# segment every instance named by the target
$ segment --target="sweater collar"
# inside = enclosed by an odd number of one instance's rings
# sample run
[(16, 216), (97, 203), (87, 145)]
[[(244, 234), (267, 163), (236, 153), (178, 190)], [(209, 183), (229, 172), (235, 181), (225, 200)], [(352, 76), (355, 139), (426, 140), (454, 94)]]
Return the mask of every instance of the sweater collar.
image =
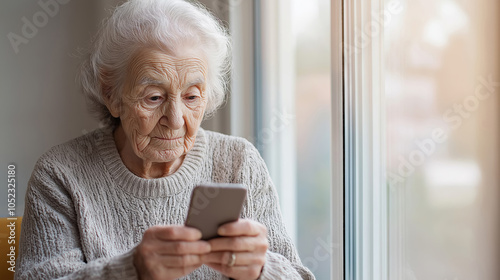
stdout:
[(113, 136), (113, 130), (110, 128), (99, 129), (96, 134), (102, 136), (95, 138), (99, 153), (105, 164), (112, 178), (122, 190), (137, 197), (163, 197), (175, 195), (185, 190), (191, 186), (205, 157), (206, 145), (206, 139), (204, 130), (200, 127), (198, 131), (194, 145), (186, 155), (181, 165), (177, 171), (171, 175), (165, 177), (154, 179), (147, 179), (139, 177), (132, 173), (124, 164), (118, 152)]

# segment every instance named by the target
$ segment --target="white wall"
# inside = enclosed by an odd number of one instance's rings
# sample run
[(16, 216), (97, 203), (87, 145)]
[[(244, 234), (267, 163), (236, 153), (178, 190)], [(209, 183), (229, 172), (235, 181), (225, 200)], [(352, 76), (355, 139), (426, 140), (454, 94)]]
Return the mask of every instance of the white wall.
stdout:
[[(55, 5), (50, 6), (51, 16), (35, 1), (3, 1), (0, 10), (0, 62), (0, 88), (1, 92), (0, 113), (0, 181), (7, 182), (7, 164), (14, 163), (17, 167), (17, 204), (16, 215), (21, 216), (24, 211), (24, 197), (27, 183), (35, 163), (42, 153), (53, 146), (79, 136), (97, 127), (97, 123), (87, 111), (85, 103), (75, 79), (80, 60), (77, 55), (79, 48), (87, 47), (102, 18), (114, 1), (92, 0), (82, 1), (60, 0), (61, 4), (52, 0), (42, 0), (43, 3), (57, 3), (57, 9)], [(7, 184), (3, 183), (0, 192), (0, 217), (7, 217)], [(8, 36), (11, 32), (24, 37), (28, 42), (19, 44), (17, 53)], [(38, 26), (36, 32), (26, 29), (23, 36), (24, 17), (32, 24), (34, 15)]]

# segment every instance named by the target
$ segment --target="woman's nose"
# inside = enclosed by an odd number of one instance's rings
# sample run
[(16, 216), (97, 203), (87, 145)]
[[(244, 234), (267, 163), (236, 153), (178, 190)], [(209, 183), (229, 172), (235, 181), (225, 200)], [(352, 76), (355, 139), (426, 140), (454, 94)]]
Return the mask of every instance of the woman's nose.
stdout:
[(179, 100), (175, 99), (176, 100), (171, 100), (165, 104), (164, 108), (163, 109), (163, 116), (160, 121), (160, 124), (166, 126), (171, 129), (176, 130), (182, 128), (184, 124), (184, 121), (181, 102)]

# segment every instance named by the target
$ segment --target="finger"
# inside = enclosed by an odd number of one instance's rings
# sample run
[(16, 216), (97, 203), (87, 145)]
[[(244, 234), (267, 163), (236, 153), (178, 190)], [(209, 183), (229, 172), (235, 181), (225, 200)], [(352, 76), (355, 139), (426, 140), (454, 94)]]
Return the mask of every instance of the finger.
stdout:
[(230, 261), (232, 253), (236, 254), (235, 255), (235, 261), (234, 265), (237, 266), (260, 265), (264, 265), (265, 261), (265, 254), (258, 254), (250, 252), (237, 252), (239, 253), (234, 252), (230, 252), (226, 251), (227, 252), (213, 252), (201, 256), (201, 261), (206, 264), (210, 263), (214, 264), (227, 265)]
[(166, 242), (162, 245), (161, 252), (159, 248), (159, 253), (171, 255), (178, 255), (195, 254), (197, 255), (209, 253), (211, 251), (211, 247), (209, 243), (205, 241), (193, 241), (189, 242), (179, 241), (174, 242)]
[(210, 264), (205, 264), (208, 266), (220, 272), (224, 275), (231, 278), (240, 279), (256, 279), (260, 276), (262, 268), (262, 266), (255, 265), (249, 266), (234, 266), (230, 267), (225, 265), (213, 264), (208, 263)]
[(212, 252), (221, 251), (232, 251), (263, 252), (267, 250), (268, 246), (267, 237), (254, 237), (242, 236), (240, 237), (229, 237), (215, 238), (208, 241), (210, 245)]
[(196, 241), (200, 239), (202, 235), (198, 229), (183, 226), (171, 225), (167, 226), (154, 226), (148, 229), (145, 234), (151, 235), (154, 238), (166, 241), (172, 241), (176, 240), (181, 241)]
[(197, 255), (190, 254), (186, 255), (170, 255), (160, 256), (158, 260), (158, 262), (163, 264), (168, 267), (172, 268), (185, 267), (189, 267), (200, 266), (203, 264), (201, 255)]
[(267, 235), (267, 230), (265, 226), (257, 222), (250, 220), (245, 219), (241, 219), (235, 222), (229, 223), (223, 225), (218, 228), (218, 234), (222, 236), (255, 236), (266, 233)]
[(198, 255), (207, 253), (211, 251), (211, 245), (206, 241), (166, 241), (154, 240), (154, 241), (146, 243), (138, 247), (140, 254), (144, 256), (157, 255), (180, 255), (193, 254)]

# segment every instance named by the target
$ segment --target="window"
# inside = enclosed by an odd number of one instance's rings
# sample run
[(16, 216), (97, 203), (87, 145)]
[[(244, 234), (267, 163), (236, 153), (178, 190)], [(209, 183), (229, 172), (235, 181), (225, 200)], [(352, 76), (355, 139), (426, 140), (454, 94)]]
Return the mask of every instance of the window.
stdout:
[(494, 217), (482, 207), (490, 191), (488, 184), (495, 177), (488, 171), (490, 162), (497, 157), (482, 149), (496, 145), (488, 138), (480, 137), (486, 133), (496, 139), (494, 123), (498, 123), (498, 107), (490, 105), (496, 101), (492, 94), (497, 90), (488, 80), (499, 81), (481, 60), (487, 50), (486, 39), (492, 44), (499, 39), (498, 25), (489, 26), (490, 31), (486, 38), (480, 32), (483, 21), (489, 18), (487, 10), (495, 10), (495, 4), (486, 1), (472, 2), (441, 0), (437, 1), (406, 1), (401, 3), (401, 11), (385, 29), (384, 61), (386, 113), (387, 172), (390, 190), (390, 234), (389, 245), (392, 255), (391, 279), (413, 278), (418, 279), (490, 279), (479, 273), (479, 263), (488, 257), (481, 244), (483, 223)]
[(330, 123), (331, 113), (330, 28), (330, 5), (329, 0), (295, 1), (256, 1), (256, 34), (256, 109), (256, 144), (267, 163), (272, 177), (278, 189), (285, 221), (292, 236), (295, 240), (302, 260), (320, 280), (330, 278), (331, 247), (330, 210), (331, 182), (331, 128)]
[(498, 25), (493, 11), (498, 11), (498, 4), (490, 1), (470, 2), (446, 0), (430, 1), (375, 0), (371, 1), (343, 1), (344, 29), (344, 66), (346, 185), (346, 279), (450, 279), (499, 279), (494, 264), (498, 246), (498, 202), (489, 197), (497, 194), (498, 176), (493, 170), (498, 170), (498, 123), (499, 119), (497, 90), (500, 72), (497, 51), (499, 40)]
[(330, 20), (330, 0), (297, 1), (277, 0), (273, 1), (231, 1), (218, 6), (230, 11), (230, 28), (232, 32), (234, 56), (231, 96), (229, 105), (231, 113), (231, 134), (245, 137), (254, 143), (266, 162), (279, 194), (282, 211), (287, 228), (295, 242), (302, 260), (319, 279), (329, 279), (333, 250), (338, 250), (339, 244), (332, 243), (330, 203), (331, 191), (331, 121)]
[(282, 209), (287, 226), (296, 243), (303, 262), (312, 269), (318, 279), (412, 280), (417, 279), (460, 280), (465, 279), (498, 279), (495, 268), (499, 245), (498, 201), (498, 165), (499, 117), (497, 89), (500, 79), (498, 18), (494, 17), (500, 5), (492, 0), (473, 2), (453, 0), (423, 1), (391, 0), (229, 1), (224, 2), (230, 11), (230, 25), (234, 42), (234, 71), (230, 104), (232, 134), (247, 137), (258, 147), (267, 163), (280, 195)]

